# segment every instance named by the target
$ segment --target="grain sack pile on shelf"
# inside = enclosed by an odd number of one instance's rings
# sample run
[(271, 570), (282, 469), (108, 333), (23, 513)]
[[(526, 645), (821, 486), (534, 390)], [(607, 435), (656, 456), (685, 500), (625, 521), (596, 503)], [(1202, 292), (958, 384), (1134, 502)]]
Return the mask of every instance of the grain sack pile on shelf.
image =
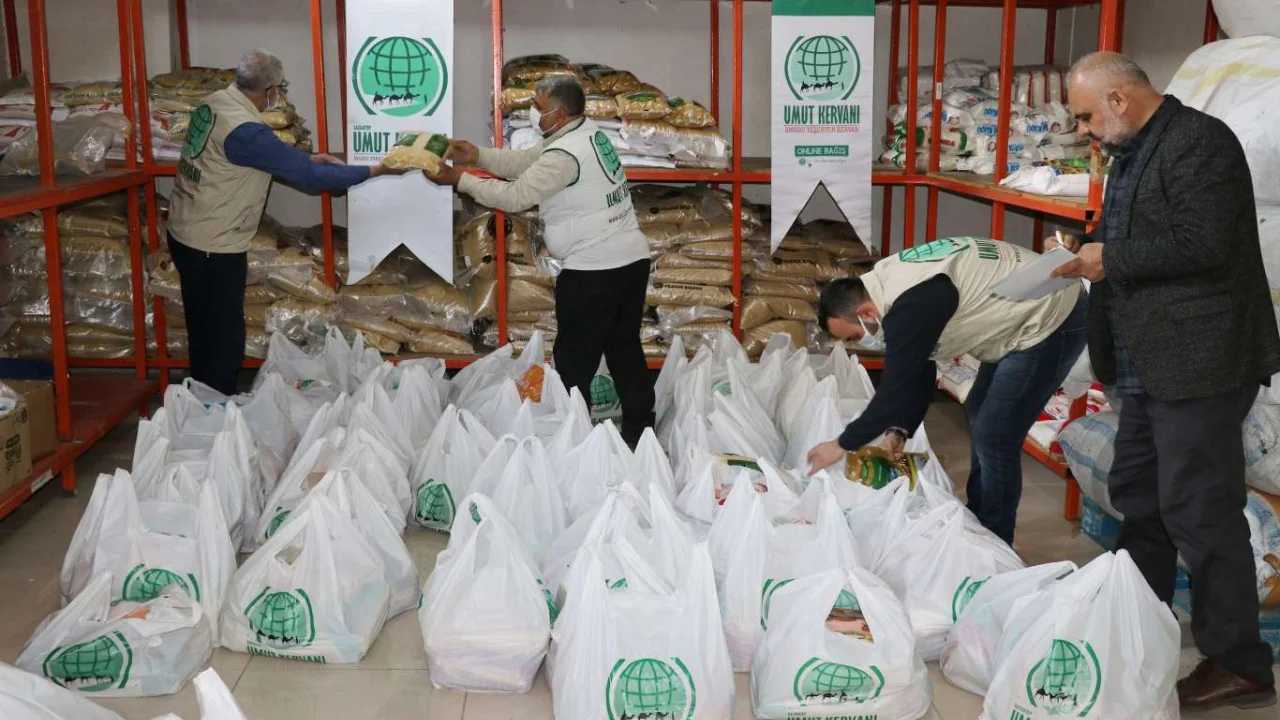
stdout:
[(536, 55), (509, 60), (504, 67), (501, 103), (504, 111), (504, 134), (507, 146), (517, 149), (532, 147), (540, 137), (528, 121), (528, 108), (532, 105), (537, 81), (545, 77), (559, 75), (575, 77), (587, 95), (586, 113), (597, 122), (613, 143), (625, 167), (660, 167), (727, 168), (730, 156), (727, 142), (719, 131), (716, 118), (702, 105), (691, 99), (669, 96), (656, 87), (642, 82), (633, 73), (597, 64), (574, 64), (561, 55)]
[[(942, 86), (943, 97), (939, 144), (941, 172), (964, 171), (987, 175), (993, 174), (997, 143), (999, 95), (999, 72), (976, 60), (954, 60), (947, 63)], [(1048, 66), (1030, 66), (1015, 68), (1008, 146), (1008, 174), (1035, 163), (1088, 159), (1090, 146), (1074, 134), (1075, 122), (1067, 107), (1065, 69)], [(921, 67), (915, 141), (917, 169), (926, 172), (932, 124), (933, 67)], [(904, 102), (888, 109), (894, 130), (886, 136), (879, 162), (900, 168), (905, 162), (907, 106)], [(907, 97), (909, 77), (903, 71), (899, 89), (899, 98)]]
[[(119, 359), (135, 356), (129, 232), (124, 195), (113, 195), (65, 208), (58, 213), (59, 244), (62, 250), (62, 277), (68, 353), (72, 358)], [(0, 244), (0, 352), (7, 356), (44, 357), (51, 353), (50, 310), (43, 221), (40, 213), (11, 218), (0, 224), (3, 240)], [(148, 308), (147, 327), (152, 325)]]
[[(130, 128), (121, 103), (121, 89), (119, 81), (98, 81), (85, 83), (53, 83), (50, 88), (50, 100), (56, 172), (60, 175), (88, 175), (105, 170), (105, 161), (113, 158), (113, 153), (122, 153)], [(36, 129), (35, 95), (28, 76), (22, 75), (0, 84), (0, 175), (39, 175), (39, 156)]]

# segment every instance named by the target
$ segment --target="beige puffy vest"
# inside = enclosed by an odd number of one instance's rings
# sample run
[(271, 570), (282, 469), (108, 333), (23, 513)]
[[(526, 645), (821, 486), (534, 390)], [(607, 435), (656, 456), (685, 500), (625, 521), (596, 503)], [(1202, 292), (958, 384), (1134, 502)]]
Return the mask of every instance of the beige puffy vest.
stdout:
[(933, 358), (945, 361), (969, 354), (983, 362), (997, 362), (1010, 353), (1028, 349), (1038, 344), (1059, 328), (1072, 311), (1082, 291), (1079, 283), (1039, 300), (1012, 300), (992, 294), (992, 288), (1021, 266), (1037, 257), (1036, 253), (1014, 245), (986, 238), (957, 237), (942, 239), (903, 251), (879, 262), (862, 279), (870, 297), (883, 316), (888, 314), (897, 298), (911, 288), (939, 275), (947, 275), (959, 291), (958, 309), (940, 336)]
[(272, 178), (268, 173), (231, 163), (226, 156), (224, 144), (228, 135), (240, 125), (265, 122), (256, 107), (238, 88), (233, 86), (210, 94), (192, 116), (171, 199), (169, 230), (183, 244), (201, 251), (213, 253), (246, 253), (257, 230), (265, 206)]

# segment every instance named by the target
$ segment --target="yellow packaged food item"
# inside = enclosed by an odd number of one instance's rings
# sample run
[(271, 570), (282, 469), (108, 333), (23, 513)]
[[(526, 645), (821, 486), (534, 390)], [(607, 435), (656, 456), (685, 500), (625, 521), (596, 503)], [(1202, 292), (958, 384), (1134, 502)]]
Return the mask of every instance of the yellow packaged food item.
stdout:
[[(680, 253), (693, 258), (716, 260), (733, 260), (734, 244), (730, 239), (717, 241), (699, 242), (683, 246), (679, 251)], [(743, 244), (741, 248), (741, 259), (745, 261), (750, 260), (754, 255), (754, 247)]]
[(247, 326), (265, 328), (266, 324), (267, 312), (269, 308), (269, 304), (250, 304), (246, 303), (243, 308), (244, 312), (245, 322)]
[(763, 281), (753, 277), (746, 277), (744, 281), (744, 294), (748, 296), (756, 295), (795, 298), (811, 303), (816, 303), (820, 297), (820, 292), (816, 285), (810, 281), (796, 280), (779, 282), (773, 281)]
[(605, 120), (617, 118), (619, 113), (619, 109), (617, 100), (614, 96), (598, 95), (589, 95), (586, 97), (585, 114), (592, 119), (601, 120)]
[(659, 91), (651, 90), (640, 90), (633, 92), (621, 93), (616, 96), (619, 116), (630, 120), (654, 120), (664, 118), (669, 112), (666, 96)]
[(235, 70), (203, 67), (192, 67), (176, 71), (157, 75), (151, 78), (150, 83), (153, 94), (159, 93), (175, 96), (183, 96), (197, 100), (215, 91), (226, 88), (235, 81)]
[(578, 72), (563, 56), (553, 55), (541, 55), (514, 59), (504, 64), (503, 73), (503, 84), (520, 83), (535, 83), (548, 76), (558, 75), (576, 77)]
[(600, 70), (587, 72), (596, 85), (598, 92), (605, 94), (611, 94), (615, 95), (639, 90), (644, 86), (632, 72), (620, 70), (615, 70), (611, 68), (605, 68)]
[(707, 128), (717, 126), (717, 121), (710, 111), (696, 102), (678, 97), (668, 98), (669, 111), (664, 117), (666, 122), (676, 127), (683, 128)]
[(536, 87), (534, 83), (517, 83), (515, 84), (508, 84), (503, 87), (500, 100), (503, 113), (509, 113), (530, 108), (536, 95)]
[(274, 130), (282, 130), (291, 126), (298, 119), (295, 111), (292, 107), (287, 105), (282, 107), (260, 113), (268, 127)]
[(403, 313), (406, 305), (404, 288), (393, 285), (361, 285), (344, 286), (338, 293), (339, 305), (345, 313), (370, 317), (387, 318), (396, 313)]
[(905, 453), (897, 461), (881, 448), (873, 446), (866, 446), (854, 452), (847, 453), (844, 467), (845, 477), (851, 481), (877, 489), (881, 489), (900, 477), (907, 477), (909, 488), (915, 490), (920, 469), (928, 462), (928, 454)]
[(794, 298), (754, 295), (745, 298), (741, 317), (741, 325), (744, 330), (752, 329), (774, 319), (785, 319), (811, 321), (817, 319), (816, 311), (810, 302)]
[(433, 173), (437, 172), (449, 148), (449, 138), (443, 134), (422, 132), (401, 133), (396, 143), (383, 159), (383, 163), (388, 167), (396, 169), (422, 169)]

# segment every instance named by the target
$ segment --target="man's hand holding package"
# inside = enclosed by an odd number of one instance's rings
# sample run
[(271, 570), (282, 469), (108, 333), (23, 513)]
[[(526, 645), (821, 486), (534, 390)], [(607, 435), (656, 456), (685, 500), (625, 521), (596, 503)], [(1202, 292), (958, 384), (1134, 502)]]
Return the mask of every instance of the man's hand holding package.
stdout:
[(438, 185), (445, 186), (452, 186), (457, 185), (462, 173), (446, 162), (441, 162), (434, 173), (424, 169), (423, 174), (432, 182)]
[(455, 139), (451, 141), (447, 158), (458, 164), (469, 165), (473, 165), (477, 163), (479, 159), (479, 149), (473, 144), (467, 141)]

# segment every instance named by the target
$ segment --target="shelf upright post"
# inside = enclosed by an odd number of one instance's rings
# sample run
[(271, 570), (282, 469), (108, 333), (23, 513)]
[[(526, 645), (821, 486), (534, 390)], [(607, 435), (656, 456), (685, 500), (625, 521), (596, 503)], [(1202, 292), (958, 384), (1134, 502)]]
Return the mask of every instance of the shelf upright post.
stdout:
[[(1098, 51), (1120, 51), (1120, 29), (1122, 0), (1102, 0), (1100, 9)], [(1095, 141), (1091, 149), (1090, 164), (1090, 183), (1088, 199), (1088, 207), (1091, 213), (1091, 218), (1087, 225), (1087, 230), (1092, 230), (1100, 220), (1103, 202), (1104, 171), (1106, 165), (1099, 146)]]
[[(322, 11), (322, 0), (311, 0), (311, 21), (316, 110), (315, 115), (317, 128), (316, 135), (317, 148), (320, 154), (328, 154), (327, 100), (325, 88), (324, 43)], [(321, 192), (321, 217), (325, 280), (330, 288), (337, 289), (332, 208), (333, 204), (332, 192)]]
[[(140, 223), (139, 188), (135, 186), (127, 189), (127, 206), (130, 249), (131, 299), (133, 308), (135, 367), (136, 376), (140, 379), (145, 379), (147, 374), (147, 352), (141, 230)], [(149, 124), (138, 122), (134, 102), (135, 79), (132, 60), (133, 48), (128, 0), (117, 0), (117, 15), (119, 34), (122, 103), (125, 115), (132, 130), (125, 143), (125, 167), (134, 171), (137, 167), (137, 133), (149, 131)]]
[(189, 43), (189, 26), (186, 0), (174, 0), (174, 18), (177, 25), (177, 32), (180, 69), (188, 69), (191, 65)]
[(1213, 0), (1206, 0), (1206, 11), (1205, 30), (1203, 40), (1203, 44), (1207, 44), (1218, 41), (1220, 35), (1220, 24), (1213, 5)]
[[(908, 10), (908, 58), (907, 77), (908, 95), (906, 99), (907, 111), (904, 150), (904, 174), (910, 181), (917, 174), (916, 161), (916, 146), (918, 101), (919, 41), (919, 18), (920, 0), (910, 0)], [(908, 183), (904, 188), (904, 219), (903, 248), (914, 247), (915, 233), (915, 184)]]
[[(940, 148), (943, 86), (946, 54), (947, 0), (937, 0), (935, 22), (934, 67), (932, 97), (931, 129), (929, 148), (929, 173), (937, 173), (940, 169)], [(927, 191), (926, 241), (931, 241), (937, 238), (937, 221), (939, 198), (939, 188), (931, 185)]]
[(8, 67), (10, 76), (15, 77), (21, 74), (22, 70), (21, 52), (15, 5), (15, 0), (3, 0), (4, 20), (8, 53)]
[[(504, 126), (501, 100), (502, 96), (504, 53), (504, 27), (503, 0), (492, 0), (491, 12), (493, 93), (494, 141), (494, 148), (502, 148), (504, 144)], [(506, 215), (501, 212), (495, 212), (494, 219), (495, 223), (496, 285), (495, 289), (497, 302), (498, 346), (507, 345), (507, 306), (508, 302), (506, 262)]]
[[(1010, 118), (1012, 99), (1013, 76), (1015, 72), (1014, 59), (1017, 4), (1017, 0), (1004, 0), (1001, 37), (1000, 93), (998, 103), (998, 121), (993, 182), (998, 183), (1008, 172), (1008, 146), (1010, 134)], [(994, 202), (992, 209), (991, 236), (999, 241), (1004, 239), (1005, 212), (1006, 206), (1003, 202)]]
[(733, 235), (732, 258), (732, 291), (734, 298), (732, 327), (736, 337), (741, 338), (742, 285), (742, 251), (743, 239), (742, 216), (743, 194), (743, 62), (744, 40), (744, 0), (734, 0), (733, 11), (733, 85), (732, 108), (732, 163), (733, 179), (732, 202), (732, 231)]
[[(158, 210), (158, 198), (154, 177), (155, 164), (151, 141), (149, 95), (144, 26), (141, 0), (129, 0), (130, 6), (134, 60), (133, 64), (138, 88), (137, 103), (139, 114), (139, 142), (142, 158), (142, 166), (148, 177), (144, 186), (148, 251), (154, 253), (160, 250)], [(156, 295), (153, 299), (153, 323), (157, 344), (155, 364), (158, 370), (161, 393), (167, 388), (170, 380), (170, 371), (168, 357), (166, 312), (163, 298)], [(187, 36), (185, 12), (181, 17), (174, 16), (180, 27), (180, 39)]]
[(720, 25), (719, 0), (709, 0), (710, 12), (710, 27), (711, 31), (710, 42), (710, 84), (711, 88), (710, 101), (710, 110), (713, 117), (719, 122), (720, 116), (720, 89), (719, 56)]
[[(1048, 66), (1056, 65), (1057, 6), (1051, 6), (1046, 9), (1046, 20), (1044, 64)], [(1032, 245), (1034, 251), (1038, 253), (1043, 252), (1045, 217), (1043, 213), (1035, 212), (1034, 219)], [(1048, 93), (1048, 87), (1046, 83), (1046, 96)]]
[[(901, 18), (901, 0), (892, 0), (891, 13), (889, 85), (889, 103), (892, 107), (900, 102), (898, 95), (898, 65), (900, 53)], [(883, 187), (881, 233), (881, 257), (887, 257), (890, 253), (892, 242), (893, 186), (887, 185)], [(895, 125), (891, 117), (886, 120), (887, 136), (892, 137)]]

